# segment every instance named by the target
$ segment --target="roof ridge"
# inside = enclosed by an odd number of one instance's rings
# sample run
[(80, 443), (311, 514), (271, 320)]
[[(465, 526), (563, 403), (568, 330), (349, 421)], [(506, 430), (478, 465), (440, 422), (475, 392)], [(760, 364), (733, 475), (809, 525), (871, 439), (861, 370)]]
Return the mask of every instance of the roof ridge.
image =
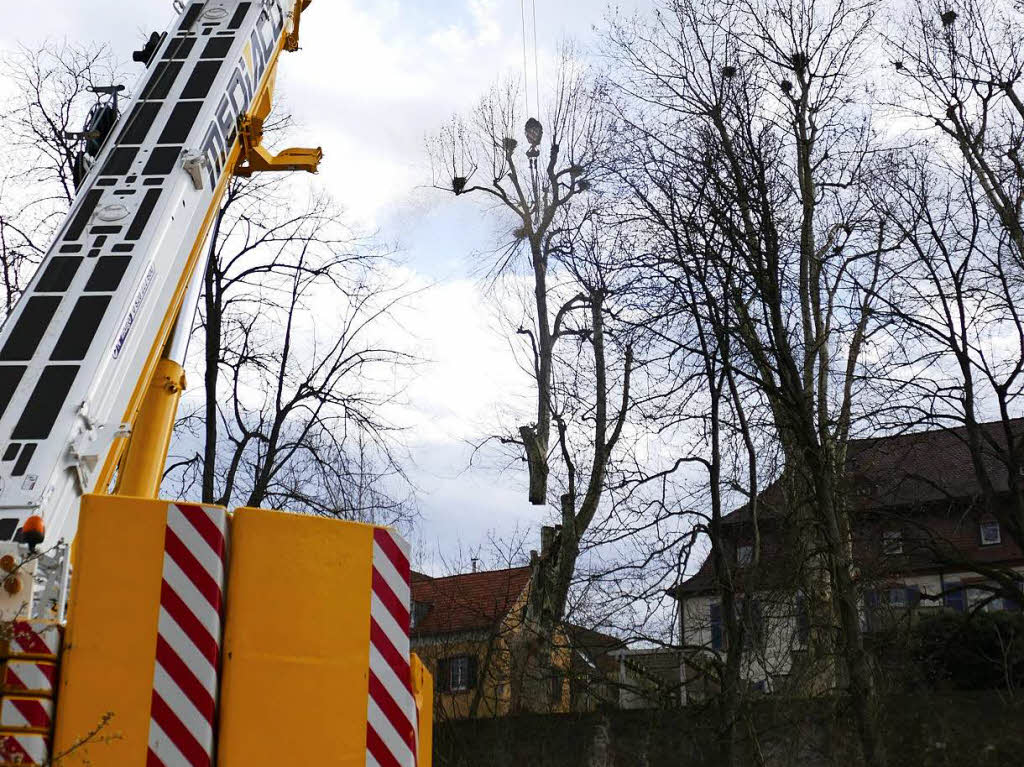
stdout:
[[(905, 430), (896, 433), (862, 437), (854, 437), (849, 439), (849, 443), (865, 443), (894, 440), (932, 434), (947, 434), (966, 430), (967, 426), (963, 423), (953, 426), (914, 424), (927, 427), (919, 430)], [(977, 424), (981, 428), (1000, 426), (1005, 423), (1001, 418), (993, 421), (984, 421)], [(1024, 417), (1007, 418), (1006, 423), (1024, 423)]]
[(500, 568), (492, 570), (479, 570), (466, 573), (459, 573), (442, 576), (434, 576), (423, 573), (419, 573), (424, 579), (432, 581), (437, 581), (463, 577), (501, 573), (505, 572), (524, 571), (530, 570), (530, 565), (524, 565), (516, 567)]

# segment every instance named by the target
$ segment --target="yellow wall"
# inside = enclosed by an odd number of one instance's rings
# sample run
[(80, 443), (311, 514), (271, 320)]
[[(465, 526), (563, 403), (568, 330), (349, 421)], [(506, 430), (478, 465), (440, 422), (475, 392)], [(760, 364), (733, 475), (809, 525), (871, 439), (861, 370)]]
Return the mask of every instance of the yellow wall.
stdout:
[[(464, 633), (425, 637), (414, 641), (413, 648), (427, 666), (434, 678), (435, 696), (435, 716), (438, 721), (468, 718), (473, 715), (474, 700), (478, 698), (475, 715), (478, 719), (510, 714), (512, 645), (524, 630), (522, 617), (529, 590), (527, 586), (497, 627), (491, 632)], [(443, 681), (438, 679), (438, 662), (443, 659), (465, 655), (476, 657), (478, 670), (477, 686), (473, 689), (453, 692), (442, 692)], [(572, 657), (564, 633), (560, 631), (556, 634), (552, 665), (562, 672), (563, 680), (560, 701), (552, 708), (547, 699), (527, 701), (527, 707), (537, 711), (568, 712), (570, 705), (570, 689), (567, 672)]]

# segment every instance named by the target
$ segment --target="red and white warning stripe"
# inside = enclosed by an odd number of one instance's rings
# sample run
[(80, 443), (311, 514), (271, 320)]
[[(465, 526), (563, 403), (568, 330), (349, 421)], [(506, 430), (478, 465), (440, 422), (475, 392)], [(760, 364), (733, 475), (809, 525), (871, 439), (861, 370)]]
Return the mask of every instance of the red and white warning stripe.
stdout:
[(57, 668), (56, 663), (50, 661), (34, 660), (10, 660), (5, 664), (3, 680), (3, 692), (8, 693), (27, 693), (46, 696), (53, 696), (57, 677)]
[(15, 764), (27, 767), (41, 766), (49, 763), (50, 739), (48, 735), (24, 733), (16, 733), (0, 732), (0, 764)]
[(374, 530), (372, 587), (370, 617), (371, 621), (366, 760), (367, 767), (416, 767), (416, 709), (411, 687), (409, 626), (410, 580), (409, 546), (401, 537), (384, 528)]
[(61, 631), (59, 625), (50, 621), (33, 620), (29, 621), (14, 621), (12, 633), (8, 646), (7, 653), (9, 657), (31, 657), (56, 659), (60, 651), (61, 645)]
[(215, 712), (223, 615), (227, 519), (225, 510), (173, 503), (168, 509), (154, 680), (153, 686), (147, 767), (208, 767), (212, 764)]
[(48, 699), (16, 696), (5, 696), (0, 704), (0, 727), (4, 730), (19, 730), (45, 732), (49, 732), (53, 724), (53, 701)]

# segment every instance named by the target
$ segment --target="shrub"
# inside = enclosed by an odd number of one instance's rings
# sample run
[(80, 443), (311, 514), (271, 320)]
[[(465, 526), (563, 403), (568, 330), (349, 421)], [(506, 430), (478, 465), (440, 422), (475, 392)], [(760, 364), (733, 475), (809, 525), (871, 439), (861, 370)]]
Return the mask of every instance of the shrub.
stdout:
[(910, 646), (912, 656), (927, 683), (934, 687), (973, 690), (1000, 688), (1014, 689), (1024, 686), (1024, 614), (1017, 612), (1001, 612), (966, 614), (945, 611), (923, 618), (911, 629)]

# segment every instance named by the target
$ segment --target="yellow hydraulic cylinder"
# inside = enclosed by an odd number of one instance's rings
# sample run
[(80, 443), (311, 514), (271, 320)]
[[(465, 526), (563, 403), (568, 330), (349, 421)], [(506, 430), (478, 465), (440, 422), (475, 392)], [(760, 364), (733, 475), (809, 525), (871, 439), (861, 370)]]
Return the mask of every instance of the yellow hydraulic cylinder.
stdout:
[(134, 424), (128, 447), (123, 459), (114, 493), (118, 495), (145, 498), (154, 498), (158, 495), (180, 399), (186, 384), (184, 370), (180, 364), (166, 358), (159, 361)]

